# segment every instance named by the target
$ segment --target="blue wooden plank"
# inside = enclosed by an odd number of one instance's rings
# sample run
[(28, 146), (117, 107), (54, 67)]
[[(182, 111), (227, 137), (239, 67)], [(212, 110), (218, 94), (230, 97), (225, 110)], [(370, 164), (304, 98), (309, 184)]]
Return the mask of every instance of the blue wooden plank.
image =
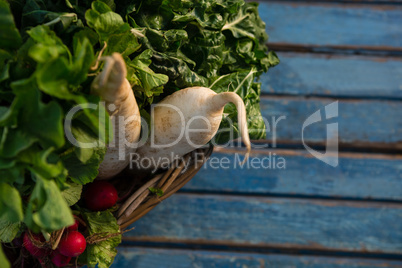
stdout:
[(152, 248), (130, 247), (119, 247), (118, 254), (112, 267), (121, 268), (129, 267), (144, 268), (179, 268), (202, 267), (208, 268), (212, 267), (217, 268), (244, 267), (251, 268), (274, 267), (317, 268), (393, 268), (402, 267), (402, 261), (359, 259), (336, 258), (309, 256), (299, 256), (279, 255), (275, 254), (269, 255), (246, 253), (228, 252), (216, 252), (197, 250), (192, 251), (188, 250), (156, 249)]
[[(326, 128), (328, 123), (338, 123), (339, 133), (339, 143), (348, 146), (356, 146), (398, 149), (402, 149), (402, 106), (400, 102), (369, 100), (357, 100), (355, 101), (343, 100), (338, 101), (338, 117), (331, 118), (327, 121), (323, 111), (325, 106), (337, 100), (331, 99), (308, 99), (292, 97), (266, 97), (261, 99), (261, 111), (263, 116), (267, 121), (268, 128), (267, 139), (272, 139), (276, 133), (277, 143), (302, 143), (302, 134), (303, 124), (310, 115), (321, 109), (321, 117), (323, 121), (306, 126), (304, 130), (304, 141), (308, 143), (316, 143), (325, 144), (327, 132)], [(276, 127), (276, 131), (273, 131), (274, 121), (277, 121)], [(278, 121), (281, 116), (285, 116), (285, 119)]]
[(402, 6), (372, 5), (363, 5), (308, 3), (270, 2), (261, 2), (259, 9), (260, 15), (267, 25), (267, 31), (270, 36), (269, 42), (276, 43), (329, 46), (342, 46), (379, 47), (395, 49), (399, 49), (402, 45), (402, 10)]
[(182, 191), (246, 194), (296, 196), (306, 196), (338, 198), (368, 199), (385, 200), (402, 200), (402, 157), (395, 156), (354, 154), (341, 153), (339, 159), (339, 166), (335, 167), (327, 165), (313, 157), (308, 152), (302, 151), (278, 150), (254, 150), (245, 166), (240, 166), (244, 156), (239, 152), (227, 149), (214, 152), (210, 159), (189, 183), (183, 187)]
[(132, 225), (135, 229), (125, 234), (124, 240), (139, 241), (172, 242), (194, 244), (201, 244), (249, 247), (260, 247), (314, 250), (323, 250), (357, 252), (373, 253), (402, 254), (402, 205), (394, 205), (370, 202), (354, 202), (316, 201), (301, 199), (293, 199), (206, 195), (182, 194), (175, 194)]
[(262, 88), (262, 92), (266, 94), (318, 95), (320, 96), (343, 97), (402, 99), (402, 61), (400, 58), (349, 56), (327, 56), (314, 54), (288, 53), (278, 53), (281, 63), (277, 66), (261, 76)]

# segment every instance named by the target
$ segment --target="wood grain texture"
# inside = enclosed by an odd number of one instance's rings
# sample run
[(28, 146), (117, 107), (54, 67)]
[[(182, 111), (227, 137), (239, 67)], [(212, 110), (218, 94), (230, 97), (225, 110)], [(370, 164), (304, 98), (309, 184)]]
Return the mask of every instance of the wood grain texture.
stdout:
[(267, 26), (267, 31), (270, 37), (269, 42), (276, 43), (328, 46), (327, 45), (378, 47), (385, 49), (400, 48), (402, 45), (402, 26), (402, 6), (374, 5), (364, 5), (309, 3), (269, 2), (261, 2), (259, 9), (260, 16)]
[(402, 262), (398, 261), (359, 259), (333, 258), (309, 256), (269, 255), (231, 252), (214, 252), (198, 250), (192, 251), (186, 250), (159, 249), (136, 247), (126, 248), (121, 246), (118, 250), (118, 254), (112, 267), (121, 268), (129, 267), (142, 268), (180, 268), (203, 267), (208, 268), (212, 267), (217, 268), (231, 268), (240, 267), (247, 268), (282, 267), (305, 268), (379, 268), (393, 268), (402, 267)]
[(196, 244), (210, 244), (230, 246), (274, 247), (279, 248), (341, 251), (375, 253), (402, 254), (402, 205), (394, 205), (378, 203), (321, 201), (314, 201), (302, 199), (292, 199), (230, 196), (183, 194), (176, 194), (158, 206), (152, 211), (132, 225), (135, 229), (125, 234), (123, 240), (173, 242)]
[(402, 58), (396, 58), (371, 57), (361, 56), (341, 56), (295, 53), (284, 53), (278, 53), (281, 63), (277, 66), (261, 76), (262, 90), (262, 94), (289, 94), (294, 95), (342, 97), (363, 98), (379, 98), (402, 99)]
[[(181, 191), (247, 194), (268, 195), (275, 195), (340, 198), (366, 199), (389, 200), (397, 200), (402, 201), (402, 158), (376, 158), (369, 155), (365, 159), (359, 154), (344, 155), (340, 154), (339, 167), (332, 167), (318, 160), (305, 151), (297, 152), (284, 150), (260, 151), (251, 154), (248, 163), (242, 168), (240, 164), (244, 156), (238, 152), (214, 152), (210, 159), (190, 182)], [(286, 166), (279, 165), (279, 161), (284, 161)], [(257, 164), (251, 166), (253, 162)]]
[[(360, 146), (383, 148), (388, 148), (398, 150), (402, 149), (402, 107), (401, 102), (397, 102), (370, 100), (358, 100), (354, 101), (342, 100), (338, 101), (338, 117), (326, 120), (323, 110), (325, 106), (335, 101), (334, 99), (313, 99), (282, 97), (263, 97), (260, 104), (262, 115), (268, 122), (269, 128), (267, 132), (267, 139), (272, 140), (275, 134), (278, 143), (296, 143), (301, 144), (302, 140), (302, 130), (303, 124), (308, 117), (321, 108), (321, 116), (324, 120), (307, 126), (304, 130), (304, 140), (308, 143), (318, 143), (325, 144), (326, 138), (326, 129), (327, 123), (338, 123), (339, 135), (339, 143), (342, 145), (355, 147)], [(273, 122), (281, 116), (285, 116), (287, 118), (277, 122), (276, 131), (273, 131)]]

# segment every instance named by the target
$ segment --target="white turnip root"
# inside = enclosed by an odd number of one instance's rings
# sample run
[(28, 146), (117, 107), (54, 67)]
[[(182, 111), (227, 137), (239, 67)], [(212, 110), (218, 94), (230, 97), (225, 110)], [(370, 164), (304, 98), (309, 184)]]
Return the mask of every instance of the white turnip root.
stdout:
[(108, 179), (120, 173), (129, 163), (129, 154), (135, 151), (135, 148), (128, 147), (127, 144), (133, 144), (138, 141), (141, 130), (141, 121), (139, 109), (131, 87), (126, 77), (127, 72), (125, 62), (121, 55), (117, 53), (111, 54), (113, 55), (101, 58), (105, 61), (104, 69), (94, 80), (91, 85), (91, 93), (99, 95), (104, 102), (110, 117), (113, 129), (113, 139), (108, 145), (107, 151), (103, 161), (100, 165), (99, 170), (98, 179)]
[[(245, 107), (243, 101), (236, 93), (230, 92), (225, 92), (218, 94), (208, 88), (202, 87), (190, 87), (176, 92), (168, 96), (156, 105), (151, 112), (152, 123), (152, 128), (150, 140), (143, 146), (137, 149), (136, 153), (133, 157), (132, 162), (138, 160), (145, 163), (144, 159), (148, 159), (146, 162), (147, 167), (138, 167), (141, 169), (157, 168), (167, 164), (175, 159), (203, 146), (211, 140), (217, 132), (222, 119), (223, 110), (225, 105), (230, 102), (234, 104), (238, 111), (238, 120), (239, 128), (243, 141), (247, 148), (247, 157), (250, 150), (250, 142), (248, 132)], [(138, 165), (133, 168), (137, 169)], [(137, 159), (134, 159), (136, 154)]]

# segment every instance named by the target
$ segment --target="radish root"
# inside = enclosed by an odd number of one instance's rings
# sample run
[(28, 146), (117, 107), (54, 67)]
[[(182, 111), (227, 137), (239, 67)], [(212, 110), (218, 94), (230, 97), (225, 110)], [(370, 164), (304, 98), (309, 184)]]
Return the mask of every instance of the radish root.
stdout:
[[(225, 92), (218, 94), (208, 88), (202, 87), (190, 87), (176, 92), (168, 96), (156, 105), (155, 109), (151, 110), (152, 126), (153, 131), (148, 142), (137, 150), (138, 159), (147, 158), (150, 160), (152, 166), (145, 169), (153, 168), (155, 170), (163, 165), (166, 167), (166, 163), (171, 162), (196, 149), (201, 147), (206, 144), (214, 137), (218, 130), (222, 120), (222, 116), (225, 105), (230, 102), (234, 103), (238, 111), (238, 121), (240, 133), (247, 150), (243, 164), (247, 159), (251, 149), (246, 117), (246, 111), (243, 101), (236, 93), (230, 92)], [(189, 130), (191, 124), (191, 134)], [(187, 135), (182, 135), (184, 131)], [(155, 140), (155, 144), (151, 143)]]
[(235, 105), (238, 112), (238, 124), (240, 133), (243, 141), (247, 149), (243, 162), (244, 164), (247, 160), (251, 151), (251, 144), (248, 132), (247, 120), (246, 116), (246, 112), (244, 103), (240, 96), (233, 92), (224, 92), (216, 95), (212, 98), (216, 109), (220, 109), (230, 102)]
[(111, 56), (103, 57), (99, 58), (105, 62), (102, 72), (95, 78), (91, 85), (91, 93), (100, 96), (105, 103), (106, 108), (109, 114), (113, 129), (113, 139), (109, 144), (103, 161), (100, 165), (99, 170), (98, 179), (108, 179), (120, 173), (129, 163), (129, 154), (135, 151), (135, 148), (128, 146), (138, 141), (141, 129), (141, 121), (139, 109), (131, 87), (126, 77), (127, 73), (125, 62), (121, 55), (114, 52)]

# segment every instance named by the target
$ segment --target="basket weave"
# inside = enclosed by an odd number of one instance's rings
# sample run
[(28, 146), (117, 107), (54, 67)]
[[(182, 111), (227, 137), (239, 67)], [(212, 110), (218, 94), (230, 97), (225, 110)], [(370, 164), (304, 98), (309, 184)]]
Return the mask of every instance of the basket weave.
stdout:
[[(165, 199), (169, 197), (181, 188), (195, 176), (212, 153), (213, 149), (213, 145), (208, 147), (194, 150), (183, 157), (182, 161), (176, 162), (167, 170), (154, 176), (149, 180), (149, 177), (142, 180), (129, 190), (129, 193), (123, 194), (128, 197), (124, 198), (119, 204), (119, 208), (115, 215), (121, 230), (126, 228), (151, 210)], [(162, 190), (162, 195), (160, 196), (150, 191), (150, 188), (154, 188)], [(120, 185), (124, 185), (118, 177), (113, 183), (118, 186)]]

